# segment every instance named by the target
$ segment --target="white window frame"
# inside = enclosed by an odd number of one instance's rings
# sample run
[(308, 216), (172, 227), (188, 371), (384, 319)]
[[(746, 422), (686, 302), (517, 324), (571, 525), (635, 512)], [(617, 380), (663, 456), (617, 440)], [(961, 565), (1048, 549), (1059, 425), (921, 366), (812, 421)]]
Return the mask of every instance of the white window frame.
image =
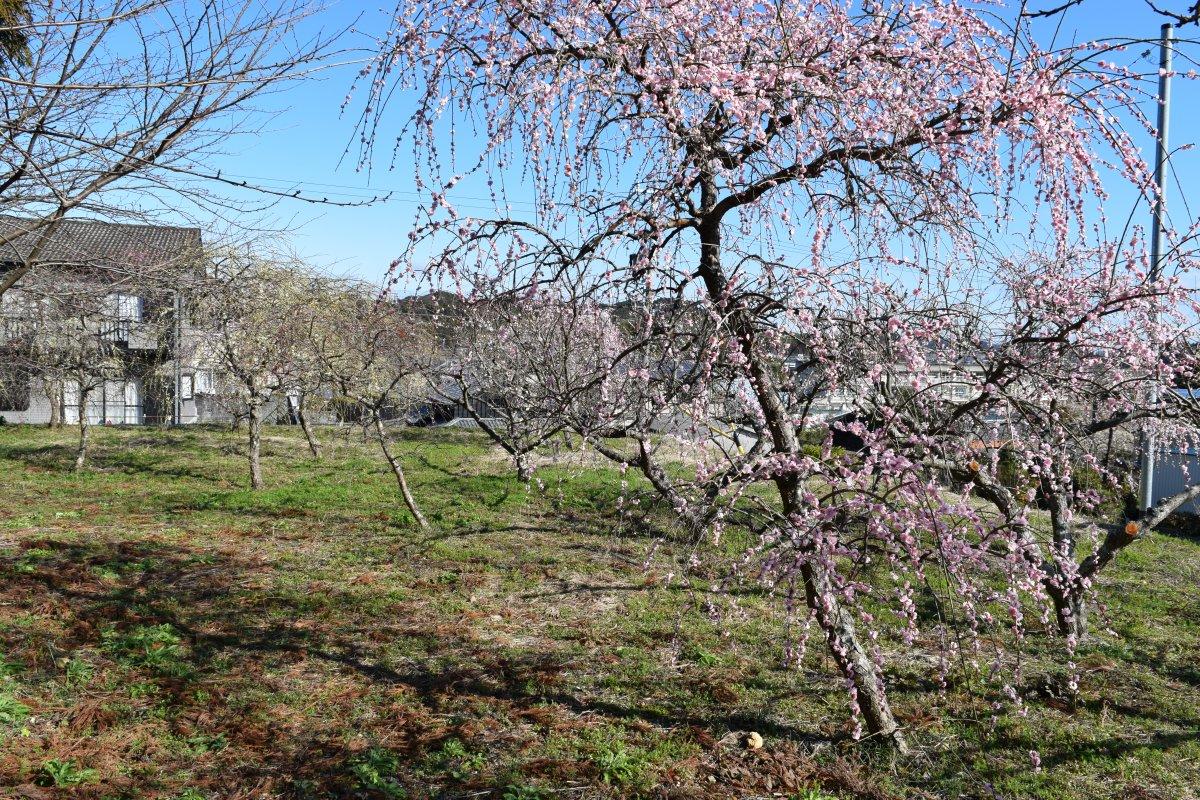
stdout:
[(126, 380), (123, 387), (124, 399), (124, 424), (142, 424), (142, 394), (140, 382), (136, 380)]
[(139, 323), (143, 321), (143, 300), (140, 296), (123, 293), (112, 293), (106, 298), (108, 311), (116, 321), (123, 321)]

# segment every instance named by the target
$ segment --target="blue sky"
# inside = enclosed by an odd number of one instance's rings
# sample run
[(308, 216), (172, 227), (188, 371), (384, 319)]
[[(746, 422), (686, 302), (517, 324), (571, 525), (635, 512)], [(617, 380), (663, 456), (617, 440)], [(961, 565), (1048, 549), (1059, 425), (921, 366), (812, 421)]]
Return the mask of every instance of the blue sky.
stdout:
[[(328, 70), (319, 80), (305, 80), (270, 98), (267, 104), (275, 113), (261, 132), (229, 141), (226, 152), (208, 163), (227, 175), (336, 200), (356, 200), (392, 191), (391, 200), (370, 207), (336, 208), (286, 200), (277, 204), (258, 221), (284, 230), (295, 251), (319, 266), (373, 280), (381, 279), (402, 247), (413, 216), (415, 198), (408, 161), (403, 158), (390, 170), (391, 153), (385, 142), (370, 171), (356, 169), (354, 147), (342, 158), (353, 136), (354, 107), (343, 116), (339, 109), (355, 75), (355, 66)], [(1114, 36), (1154, 38), (1162, 21), (1139, 0), (1085, 0), (1083, 7), (1069, 14), (1058, 40), (1084, 40)], [(1200, 81), (1175, 80), (1170, 141), (1173, 147), (1200, 140)], [(1200, 186), (1200, 151), (1177, 153), (1172, 159), (1177, 178), (1169, 187), (1169, 201), (1176, 224), (1200, 211), (1200, 197), (1189, 214), (1181, 187)], [(364, 45), (367, 35), (387, 24), (386, 12), (349, 2), (334, 4), (321, 21), (327, 28), (357, 23), (361, 32), (353, 41)], [(1131, 205), (1130, 197), (1118, 195), (1109, 206), (1110, 217), (1124, 217)], [(1151, 136), (1139, 132), (1148, 161), (1153, 153)], [(1200, 29), (1192, 26), (1178, 35), (1200, 38)], [(462, 195), (482, 194), (468, 183), (462, 189)], [(1138, 47), (1123, 55), (1134, 59), (1147, 47)], [(1157, 65), (1157, 52), (1152, 52), (1143, 63)], [(404, 109), (393, 108), (395, 122), (399, 123)], [(1144, 206), (1136, 214), (1143, 222), (1149, 215)], [(1200, 46), (1180, 45), (1188, 51), (1200, 53)], [(1185, 71), (1190, 67), (1180, 59), (1175, 66)]]

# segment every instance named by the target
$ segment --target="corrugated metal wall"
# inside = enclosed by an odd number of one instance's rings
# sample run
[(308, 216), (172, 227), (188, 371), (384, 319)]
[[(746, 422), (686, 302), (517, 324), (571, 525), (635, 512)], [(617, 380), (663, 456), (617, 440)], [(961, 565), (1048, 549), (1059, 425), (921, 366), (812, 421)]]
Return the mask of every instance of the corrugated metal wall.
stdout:
[[(1177, 452), (1160, 453), (1156, 463), (1154, 473), (1153, 501), (1156, 505), (1160, 500), (1178, 493), (1200, 482), (1200, 455)], [(1200, 499), (1179, 508), (1181, 512), (1200, 515)], [(1187, 470), (1186, 477), (1184, 472), (1185, 466)]]

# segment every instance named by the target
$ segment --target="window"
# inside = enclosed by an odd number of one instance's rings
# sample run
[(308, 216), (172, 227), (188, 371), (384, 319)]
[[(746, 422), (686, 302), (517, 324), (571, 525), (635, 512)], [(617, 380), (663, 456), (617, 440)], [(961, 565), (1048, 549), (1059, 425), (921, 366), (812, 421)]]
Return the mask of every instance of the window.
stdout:
[(0, 297), (0, 317), (3, 321), (3, 329), (0, 336), (4, 341), (11, 341), (24, 338), (30, 331), (30, 322), (32, 307), (28, 298), (22, 297), (19, 290), (11, 290)]
[(31, 330), (28, 321), (20, 318), (3, 317), (3, 341), (8, 342), (20, 340), (29, 334)]
[(143, 309), (142, 298), (134, 295), (117, 293), (109, 295), (106, 299), (106, 311), (114, 320), (129, 322), (141, 322)]
[(141, 396), (140, 385), (135, 381), (127, 381), (124, 385), (124, 417), (122, 421), (126, 424), (141, 424), (142, 420), (141, 413)]
[(213, 374), (211, 370), (201, 370), (196, 372), (194, 376), (193, 389), (194, 393), (199, 393), (208, 394), (213, 392)]
[[(89, 391), (85, 410), (87, 421), (91, 424), (142, 424), (141, 386), (136, 380), (110, 380), (98, 383)], [(79, 385), (75, 380), (64, 381), (63, 392), (63, 418), (65, 423), (74, 424), (79, 421)]]
[(180, 379), (180, 399), (187, 400), (193, 399), (195, 391), (195, 379), (193, 375), (182, 375)]

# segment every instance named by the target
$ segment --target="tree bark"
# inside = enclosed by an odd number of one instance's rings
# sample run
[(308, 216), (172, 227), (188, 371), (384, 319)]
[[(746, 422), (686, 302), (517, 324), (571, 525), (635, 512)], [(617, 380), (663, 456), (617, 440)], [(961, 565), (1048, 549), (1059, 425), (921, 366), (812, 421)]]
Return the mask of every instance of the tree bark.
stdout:
[[(861, 643), (851, 613), (842, 606), (832, 574), (817, 556), (804, 562), (801, 568), (807, 603), (824, 631), (835, 662), (853, 685), (868, 733), (904, 753), (909, 749), (891, 709), (882, 672)], [(698, 228), (701, 248), (698, 271), (710, 300), (717, 308), (728, 308), (728, 319), (750, 372), (750, 384), (762, 409), (775, 452), (787, 455), (800, 454), (801, 444), (771, 372), (759, 353), (754, 325), (740, 305), (730, 306), (728, 283), (721, 264), (721, 214), (713, 210), (716, 203), (715, 179), (707, 175), (701, 182), (701, 207), (706, 212), (699, 220)], [(800, 508), (800, 485), (791, 474), (775, 477), (785, 516)]]
[(90, 392), (84, 390), (81, 385), (78, 395), (78, 413), (79, 441), (74, 466), (74, 471), (80, 471), (85, 466), (89, 441), (90, 428), (87, 416), (87, 402)]
[(263, 488), (260, 453), (261, 449), (261, 428), (262, 424), (261, 413), (261, 404), (255, 400), (248, 405), (249, 451), (248, 455), (250, 472), (250, 482), (252, 490), (259, 490)]
[(1082, 587), (1073, 584), (1060, 590), (1051, 591), (1050, 595), (1054, 604), (1058, 631), (1063, 637), (1072, 639), (1077, 643), (1083, 642), (1088, 632), (1088, 611)]
[(418, 524), (423, 529), (429, 529), (429, 524), (417, 505), (408, 485), (402, 465), (398, 457), (394, 456), (389, 447), (387, 434), (381, 419), (378, 414), (373, 414), (373, 423), (381, 449), (397, 481), (404, 503)]
[(61, 382), (50, 379), (46, 379), (43, 385), (50, 409), (48, 428), (57, 429), (62, 427), (62, 386)]
[(529, 454), (524, 452), (519, 452), (513, 455), (516, 466), (518, 479), (522, 482), (529, 482), (533, 477), (534, 470), (529, 461)]
[(320, 444), (315, 435), (306, 413), (305, 406), (305, 396), (302, 392), (297, 399), (295, 409), (297, 419), (304, 433), (310, 450), (314, 458), (319, 459), (322, 457), (322, 453)]
[(1043, 481), (1044, 492), (1050, 497), (1049, 507), (1053, 548), (1050, 563), (1042, 569), (1047, 571), (1045, 582), (1054, 605), (1059, 632), (1063, 637), (1072, 639), (1078, 644), (1086, 635), (1086, 613), (1083, 587), (1078, 579), (1068, 578), (1063, 566), (1074, 565), (1076, 550), (1076, 530), (1071, 514), (1069, 492), (1054, 489), (1048, 482)]
[(802, 565), (801, 574), (804, 581), (807, 603), (814, 612), (818, 623), (825, 632), (830, 650), (838, 666), (854, 685), (858, 705), (870, 734), (893, 746), (901, 753), (908, 753), (908, 747), (891, 710), (882, 673), (861, 644), (852, 616), (837, 599), (837, 592), (828, 570), (813, 562)]

